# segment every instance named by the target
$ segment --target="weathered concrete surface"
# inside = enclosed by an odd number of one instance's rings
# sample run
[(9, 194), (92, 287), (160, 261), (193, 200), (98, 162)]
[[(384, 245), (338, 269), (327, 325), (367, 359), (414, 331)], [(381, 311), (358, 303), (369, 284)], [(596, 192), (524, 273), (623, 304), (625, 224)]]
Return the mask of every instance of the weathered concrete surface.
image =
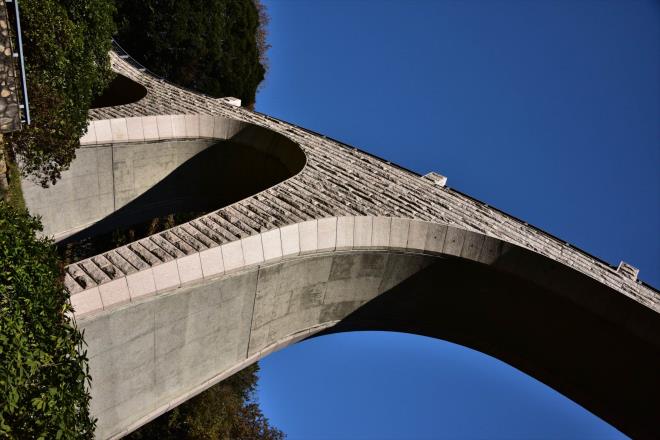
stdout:
[[(115, 70), (145, 87), (149, 93), (138, 102), (90, 111), (94, 121), (81, 144), (94, 145), (210, 137), (224, 139), (215, 130), (231, 132), (233, 142), (272, 153), (293, 177), (183, 225), (68, 266), (65, 281), (80, 324), (86, 329), (92, 355), (93, 411), (99, 418), (99, 437), (121, 435), (278, 347), (322, 330), (337, 331), (376, 328), (418, 333), (451, 340), (486, 352), (534, 376), (634, 437), (657, 437), (660, 387), (656, 366), (660, 365), (660, 296), (656, 290), (637, 281), (637, 271), (622, 263), (618, 269), (525, 223), (443, 185), (300, 127), (175, 87), (136, 69), (131, 60), (112, 55)], [(168, 340), (157, 331), (180, 321), (170, 351), (158, 351)], [(257, 166), (236, 165), (245, 175), (256, 179), (269, 168), (264, 160)], [(224, 283), (233, 283), (225, 299)], [(245, 309), (252, 302), (253, 308), (247, 319)], [(224, 300), (232, 316), (224, 316)]]
[(236, 201), (279, 183), (299, 171), (304, 163), (304, 155), (290, 140), (260, 128), (219, 117), (205, 119), (190, 115), (122, 119), (92, 123), (69, 169), (63, 173), (56, 185), (46, 188), (25, 179), (21, 183), (26, 203), (32, 213), (41, 216), (44, 224), (44, 234), (62, 240), (90, 226), (96, 225), (85, 234), (101, 233), (176, 211), (209, 211)]
[(247, 352), (250, 322), (252, 312), (257, 272), (247, 274), (201, 286), (192, 286), (173, 295), (164, 295), (136, 306), (132, 304), (119, 309), (113, 314), (80, 324), (85, 328), (85, 338), (89, 347), (90, 365), (95, 374), (92, 390), (95, 397), (92, 402), (92, 413), (99, 418), (97, 437), (104, 438), (162, 405), (176, 399), (198, 383), (230, 368), (244, 359)]
[(215, 278), (211, 281), (192, 283), (183, 288), (122, 306), (109, 313), (80, 319), (89, 348), (91, 369), (96, 372), (92, 387), (92, 413), (100, 419), (97, 434), (101, 439), (116, 433), (117, 427), (131, 429), (132, 425), (144, 423), (144, 416), (153, 417), (200, 389), (200, 383), (208, 386), (222, 378), (237, 365), (251, 363), (276, 348), (280, 348), (334, 324), (366, 302), (431, 263), (431, 259), (417, 255), (343, 253), (308, 256), (267, 264)]
[(46, 189), (28, 180), (22, 180), (22, 188), (25, 200), (32, 213), (41, 216), (44, 224), (44, 234), (60, 239), (102, 219), (126, 205), (155, 185), (188, 160), (198, 153), (213, 145), (214, 141), (208, 140), (161, 142), (137, 144), (111, 144), (95, 146), (86, 146), (77, 150), (76, 158), (69, 169), (63, 173), (57, 184)]
[(537, 378), (635, 437), (653, 437), (657, 431), (653, 420), (658, 408), (656, 396), (660, 388), (660, 379), (652, 367), (660, 363), (660, 327), (655, 313), (622, 296), (615, 296), (596, 282), (578, 274), (577, 279), (566, 269), (547, 261), (531, 261), (532, 265), (580, 288), (568, 293), (560, 281), (556, 291), (526, 279), (530, 252), (501, 243), (487, 259), (491, 264), (472, 262), (467, 258), (444, 256), (433, 251), (380, 249), (375, 247), (305, 253), (194, 281), (154, 296), (144, 296), (106, 312), (84, 315), (78, 322), (85, 331), (92, 372), (92, 413), (99, 417), (98, 438), (121, 436), (268, 353), (325, 330), (330, 332), (374, 329), (408, 332), (449, 340), (490, 354)]

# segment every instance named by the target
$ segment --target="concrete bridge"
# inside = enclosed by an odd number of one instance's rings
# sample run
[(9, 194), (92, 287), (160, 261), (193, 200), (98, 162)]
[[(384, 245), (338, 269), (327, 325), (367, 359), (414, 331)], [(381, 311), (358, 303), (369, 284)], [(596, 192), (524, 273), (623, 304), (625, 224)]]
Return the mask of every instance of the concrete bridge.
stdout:
[(96, 234), (176, 210), (211, 212), (190, 222), (66, 267), (66, 282), (79, 326), (85, 330), (92, 377), (92, 412), (98, 419), (98, 438), (118, 438), (269, 353), (319, 333), (374, 329), (400, 331), (445, 339), (485, 352), (540, 380), (636, 439), (660, 437), (660, 293), (637, 279), (637, 270), (624, 262), (616, 268), (528, 224), (446, 186), (443, 177), (433, 173), (421, 176), (367, 153), (296, 126), (237, 106), (233, 99), (214, 99), (178, 88), (151, 75), (127, 55), (112, 52), (113, 69), (146, 89), (138, 102), (92, 110), (89, 132), (83, 137), (77, 159), (56, 186), (46, 189), (22, 182), (29, 210), (43, 216), (47, 233), (61, 240)]

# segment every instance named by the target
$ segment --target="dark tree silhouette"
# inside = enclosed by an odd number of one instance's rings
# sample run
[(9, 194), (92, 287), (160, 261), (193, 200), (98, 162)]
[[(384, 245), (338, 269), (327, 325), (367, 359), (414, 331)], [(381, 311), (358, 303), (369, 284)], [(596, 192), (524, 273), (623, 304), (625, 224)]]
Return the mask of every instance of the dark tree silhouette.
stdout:
[(134, 57), (151, 70), (175, 83), (216, 97), (229, 96), (239, 97), (247, 107), (254, 103), (257, 89), (265, 74), (265, 53), (267, 46), (265, 39), (265, 22), (267, 18), (264, 6), (254, 0), (117, 0), (118, 41)]
[(131, 440), (145, 440), (149, 439), (170, 440), (281, 440), (285, 438), (283, 433), (270, 425), (254, 399), (258, 378), (257, 374), (258, 368), (257, 364), (253, 364), (160, 417), (127, 437)]

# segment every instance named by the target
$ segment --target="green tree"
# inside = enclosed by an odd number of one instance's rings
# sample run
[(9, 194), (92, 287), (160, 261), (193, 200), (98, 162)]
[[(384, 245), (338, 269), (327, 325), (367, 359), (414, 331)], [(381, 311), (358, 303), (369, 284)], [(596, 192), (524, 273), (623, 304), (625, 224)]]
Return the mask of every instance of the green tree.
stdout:
[(131, 440), (157, 439), (162, 440), (249, 440), (281, 440), (285, 438), (283, 433), (270, 425), (254, 399), (257, 381), (258, 364), (253, 364), (218, 384), (163, 415), (129, 436)]
[(0, 201), (0, 437), (20, 439), (66, 439), (93, 438), (94, 423), (89, 414), (89, 395), (86, 385), (89, 379), (86, 356), (81, 333), (75, 328), (69, 314), (68, 295), (61, 282), (61, 270), (54, 244), (48, 239), (36, 237), (35, 232), (42, 230), (39, 220)]
[(239, 97), (247, 107), (254, 103), (257, 89), (265, 74), (265, 51), (268, 47), (265, 41), (265, 21), (267, 17), (264, 7), (254, 0), (117, 0), (118, 41), (133, 56), (150, 69), (173, 82), (216, 97), (229, 96)]
[(88, 111), (94, 97), (101, 93), (113, 77), (108, 56), (115, 27), (113, 22), (114, 0), (21, 0), (21, 13), (27, 80), (32, 120), (32, 125), (8, 136), (8, 143), (14, 154), (19, 157), (23, 174), (30, 175), (45, 186), (56, 181), (74, 158), (79, 139), (86, 132)]

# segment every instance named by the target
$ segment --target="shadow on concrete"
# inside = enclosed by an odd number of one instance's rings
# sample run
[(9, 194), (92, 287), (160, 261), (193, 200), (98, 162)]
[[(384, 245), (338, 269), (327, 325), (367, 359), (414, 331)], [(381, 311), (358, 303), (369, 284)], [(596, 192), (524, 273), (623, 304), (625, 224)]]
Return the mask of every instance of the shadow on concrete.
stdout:
[(606, 297), (618, 308), (619, 315), (647, 322), (642, 326), (653, 332), (648, 338), (641, 338), (620, 324), (616, 324), (571, 301), (566, 295), (556, 293), (491, 267), (455, 258), (438, 260), (349, 315), (334, 327), (318, 335), (349, 331), (374, 330), (403, 332), (438, 338), (469, 347), (497, 358), (535, 378), (576, 402), (633, 438), (660, 438), (658, 419), (660, 412), (660, 348), (657, 344), (660, 326), (655, 312), (585, 276), (581, 276), (592, 285), (585, 290), (573, 294), (594, 296), (595, 300)]
[(290, 177), (304, 165), (304, 154), (300, 151), (296, 163), (292, 163), (252, 147), (232, 141), (222, 141), (213, 145), (186, 161), (154, 186), (126, 205), (89, 227), (74, 234), (57, 243), (61, 246), (87, 238), (93, 237), (146, 222), (154, 218), (176, 213), (204, 213), (221, 208), (266, 189)]
[(116, 74), (115, 78), (111, 82), (101, 95), (95, 98), (92, 103), (91, 108), (94, 109), (104, 107), (123, 105), (133, 103), (139, 101), (147, 95), (147, 89), (142, 85), (120, 74)]

